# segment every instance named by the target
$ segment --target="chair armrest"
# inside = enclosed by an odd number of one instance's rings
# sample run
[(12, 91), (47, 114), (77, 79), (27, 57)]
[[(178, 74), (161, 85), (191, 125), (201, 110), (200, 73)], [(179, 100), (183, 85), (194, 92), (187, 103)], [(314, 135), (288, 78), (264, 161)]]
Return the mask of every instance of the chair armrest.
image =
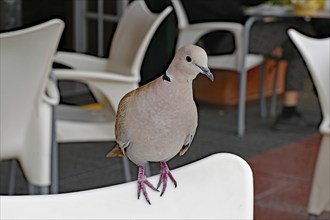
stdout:
[(59, 104), (60, 98), (59, 91), (57, 87), (55, 82), (52, 80), (48, 80), (45, 93), (44, 93), (42, 97), (45, 102), (50, 104), (54, 106)]
[(182, 46), (185, 45), (190, 44), (194, 44), (203, 36), (208, 33), (214, 32), (217, 31), (228, 31), (232, 33), (233, 33), (235, 40), (236, 48), (240, 48), (242, 43), (243, 33), (243, 25), (239, 23), (231, 22), (208, 22), (204, 23), (192, 24), (182, 29), (181, 28), (180, 32), (177, 45), (177, 49)]
[(110, 81), (128, 83), (138, 82), (140, 78), (133, 76), (124, 75), (108, 72), (103, 72), (91, 71), (81, 70), (61, 69), (55, 69), (54, 68), (53, 73), (58, 80), (70, 80), (81, 81), (87, 83), (93, 81)]
[(116, 73), (88, 71), (75, 70), (65, 69), (56, 69), (52, 71), (57, 79), (79, 81), (87, 84), (90, 88), (93, 94), (99, 102), (103, 102), (105, 97), (108, 100), (112, 107), (116, 113), (120, 99), (127, 93), (138, 87), (138, 83), (140, 79), (138, 76), (132, 76), (116, 74)]
[(64, 52), (58, 51), (55, 56), (54, 61), (68, 66), (74, 69), (92, 70), (97, 71), (105, 71), (107, 67), (108, 59), (104, 58), (101, 58), (94, 56), (78, 53), (68, 52)]
[(192, 24), (181, 30), (187, 29), (194, 30), (206, 30), (211, 31), (226, 30), (231, 32), (235, 32), (242, 33), (243, 31), (243, 25), (239, 23), (235, 22), (203, 22), (205, 23), (200, 23)]

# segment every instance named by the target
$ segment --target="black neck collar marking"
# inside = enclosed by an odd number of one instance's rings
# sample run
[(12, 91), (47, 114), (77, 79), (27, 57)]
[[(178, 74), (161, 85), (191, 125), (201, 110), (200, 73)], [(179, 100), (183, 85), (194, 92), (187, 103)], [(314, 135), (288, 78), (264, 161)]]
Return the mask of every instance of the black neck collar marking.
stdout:
[(167, 81), (170, 82), (171, 82), (171, 80), (169, 76), (168, 76), (165, 72), (162, 78), (162, 79)]

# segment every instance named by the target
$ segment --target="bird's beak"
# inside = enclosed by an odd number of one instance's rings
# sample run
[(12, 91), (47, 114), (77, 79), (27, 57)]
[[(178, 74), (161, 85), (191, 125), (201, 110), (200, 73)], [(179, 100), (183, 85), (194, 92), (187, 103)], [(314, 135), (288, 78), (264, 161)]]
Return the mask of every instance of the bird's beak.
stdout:
[(202, 71), (201, 73), (205, 75), (213, 82), (214, 81), (214, 77), (209, 68), (207, 67), (200, 66), (196, 64)]

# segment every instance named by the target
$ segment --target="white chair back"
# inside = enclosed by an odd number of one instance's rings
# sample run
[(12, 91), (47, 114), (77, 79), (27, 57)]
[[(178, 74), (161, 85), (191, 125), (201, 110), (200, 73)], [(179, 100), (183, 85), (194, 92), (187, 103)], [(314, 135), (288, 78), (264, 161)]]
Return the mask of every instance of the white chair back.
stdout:
[(178, 23), (179, 30), (180, 29), (182, 29), (188, 26), (189, 22), (184, 8), (181, 2), (181, 0), (173, 0), (171, 1), (175, 11), (177, 17)]
[(330, 211), (330, 191), (329, 187), (330, 183), (330, 175), (329, 171), (330, 161), (330, 148), (329, 144), (330, 140), (330, 83), (330, 66), (329, 62), (330, 58), (330, 37), (322, 39), (311, 38), (300, 33), (293, 29), (288, 30), (289, 36), (297, 47), (304, 59), (312, 77), (315, 86), (317, 91), (323, 118), (319, 128), (320, 133), (322, 134), (322, 138), (315, 166), (311, 188), (309, 196), (309, 200), (307, 209), (309, 214), (309, 219), (317, 219), (317, 216), (321, 214), (325, 210)]
[(0, 34), (0, 58), (1, 90), (0, 94), (1, 108), (1, 138), (0, 159), (18, 159), (29, 182), (38, 185), (50, 185), (50, 164), (51, 142), (51, 109), (50, 100), (45, 93), (53, 59), (65, 24), (60, 19), (54, 19), (45, 23), (21, 30), (14, 31)]
[(330, 83), (330, 66), (329, 62), (330, 58), (330, 38), (318, 39), (312, 38), (304, 35), (292, 29), (289, 29), (288, 33), (290, 37), (298, 48), (305, 61), (307, 66), (309, 70), (316, 88), (321, 107), (323, 118), (323, 120), (319, 128), (321, 133), (326, 134), (330, 134)]
[(237, 70), (240, 64), (239, 60), (241, 56), (242, 48), (243, 24), (232, 22), (205, 22), (193, 24), (194, 28), (186, 28), (190, 25), (188, 19), (187, 14), (182, 4), (181, 0), (171, 0), (173, 6), (177, 17), (178, 23), (178, 27), (180, 31), (177, 42), (176, 49), (178, 49), (183, 46), (187, 44), (194, 44), (206, 34), (215, 31), (219, 31), (219, 30), (231, 32), (234, 36), (235, 50), (232, 54), (219, 56), (209, 56), (209, 68), (217, 69), (220, 65), (222, 69), (232, 69)]
[[(237, 131), (239, 136), (243, 136), (245, 132), (245, 115), (246, 83), (246, 75), (248, 71), (263, 64), (264, 58), (262, 55), (254, 54), (247, 54), (243, 56), (244, 51), (243, 46), (244, 27), (242, 24), (235, 22), (224, 22), (220, 21), (216, 22), (202, 22), (193, 24), (189, 24), (186, 13), (180, 0), (171, 0), (173, 6), (174, 6), (178, 21), (179, 33), (176, 46), (176, 49), (189, 44), (196, 44), (201, 38), (207, 34), (218, 31), (226, 31), (232, 33), (234, 37), (235, 49), (231, 54), (209, 55), (208, 58), (208, 66), (212, 69), (236, 71), (239, 75), (239, 84), (238, 119)], [(260, 103), (261, 116), (264, 117), (266, 113), (265, 104), (265, 93), (263, 89), (260, 89)], [(217, 77), (215, 77), (215, 81), (217, 81)]]
[[(151, 206), (142, 198), (137, 200), (137, 192), (136, 181), (118, 185), (91, 190), (54, 195), (28, 196), (1, 196), (1, 213), (0, 215), (1, 219), (17, 219), (21, 218), (28, 219), (231, 219), (235, 220), (240, 219), (253, 219), (253, 178), (251, 169), (247, 163), (241, 158), (232, 154), (223, 153), (210, 156), (199, 161), (184, 166), (171, 171), (179, 184), (177, 188), (170, 184), (162, 198), (157, 192), (150, 190), (149, 194), (151, 201)], [(151, 182), (155, 183), (158, 181), (159, 175), (148, 178)]]
[(152, 13), (146, 5), (144, 1), (134, 1), (128, 7), (119, 22), (114, 36), (111, 45), (109, 57), (108, 71), (126, 74), (129, 72), (140, 79), (140, 71), (144, 56), (151, 39), (157, 28), (164, 19), (173, 9), (169, 6), (159, 14)]

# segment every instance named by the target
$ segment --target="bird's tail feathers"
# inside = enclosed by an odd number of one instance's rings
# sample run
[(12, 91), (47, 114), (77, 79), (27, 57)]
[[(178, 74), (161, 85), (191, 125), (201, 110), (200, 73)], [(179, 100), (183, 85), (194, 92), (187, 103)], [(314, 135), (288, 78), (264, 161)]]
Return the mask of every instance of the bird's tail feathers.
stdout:
[(125, 155), (125, 154), (119, 146), (117, 143), (116, 145), (111, 151), (107, 153), (106, 157), (110, 158), (113, 157), (124, 157)]

